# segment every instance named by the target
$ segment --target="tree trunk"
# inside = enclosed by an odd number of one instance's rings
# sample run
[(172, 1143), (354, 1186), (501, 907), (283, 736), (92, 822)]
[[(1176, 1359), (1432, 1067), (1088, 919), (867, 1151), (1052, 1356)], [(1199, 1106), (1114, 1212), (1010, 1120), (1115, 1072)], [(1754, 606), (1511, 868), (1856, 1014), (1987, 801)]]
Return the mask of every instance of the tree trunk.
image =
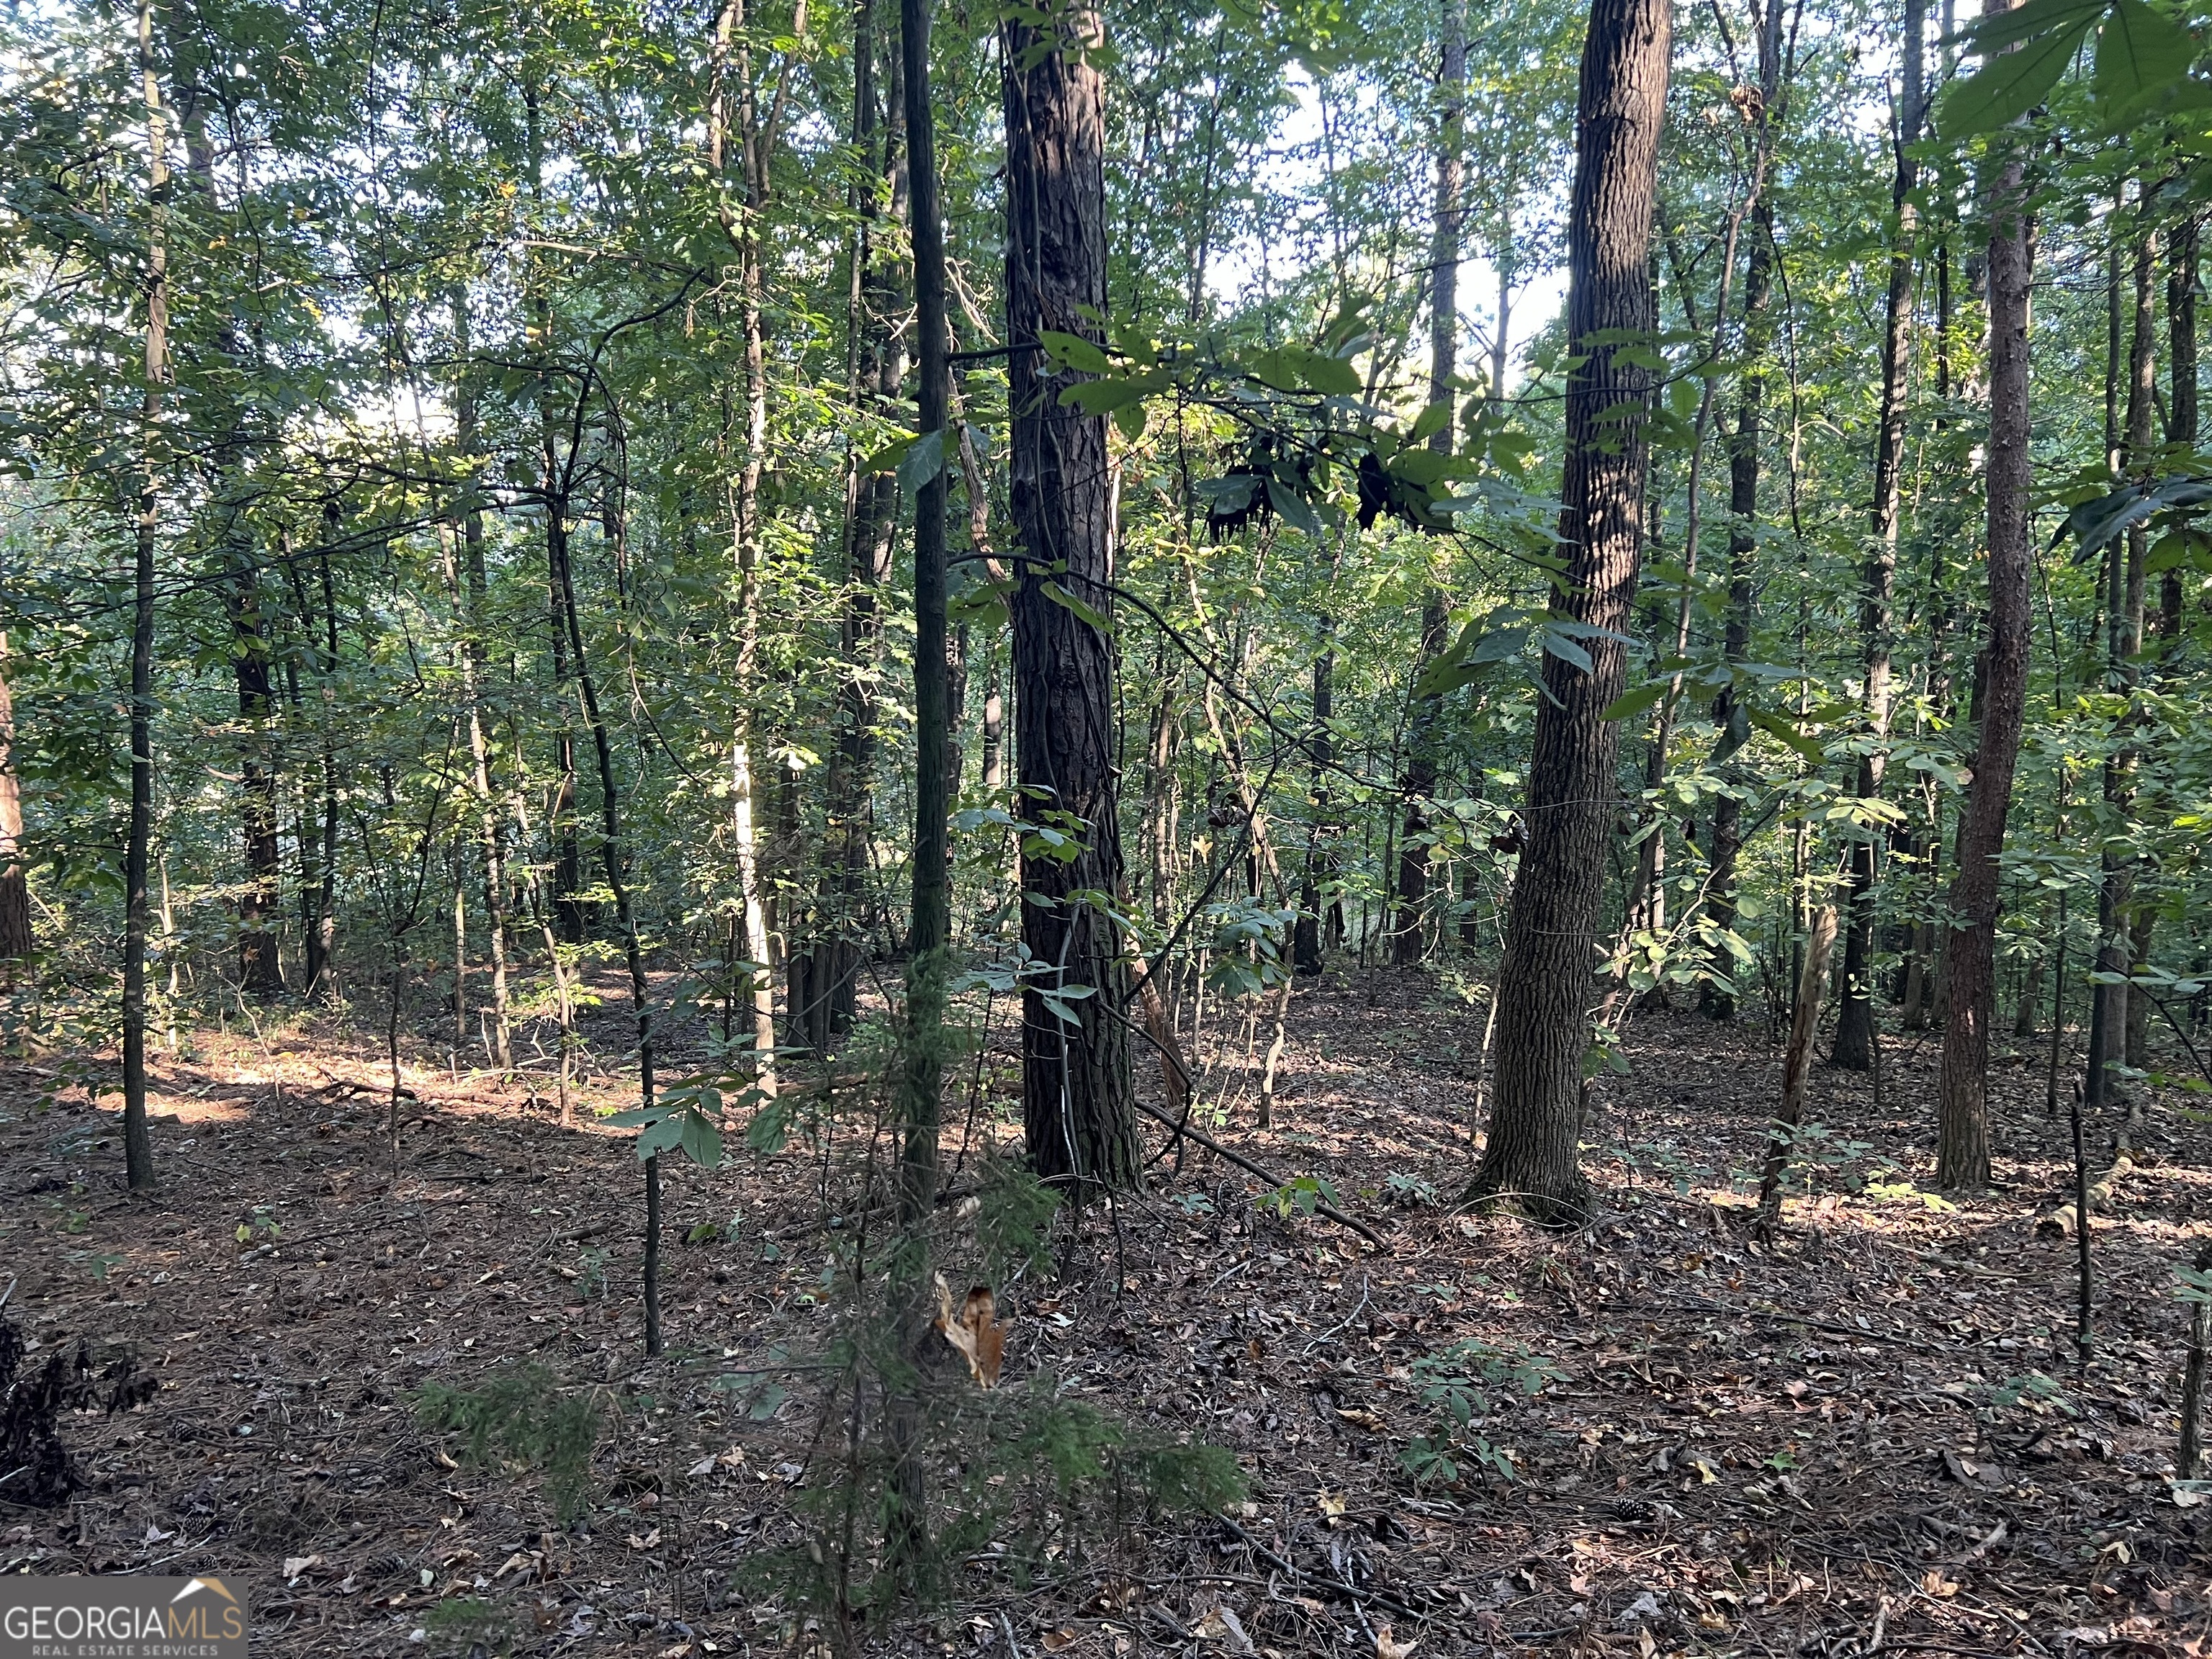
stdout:
[[(1415, 695), (1408, 710), (1407, 763), (1403, 782), (1404, 817), (1398, 848), (1395, 914), (1392, 956), (1397, 966), (1417, 964), (1424, 953), (1427, 878), (1431, 861), (1428, 811), (1438, 781), (1438, 718), (1443, 702), (1440, 695)], [(1443, 649), (1447, 617), (1443, 593), (1431, 588), (1424, 599), (1415, 677)]]
[(1560, 539), (1568, 561), (1558, 604), (1578, 619), (1607, 631), (1589, 639), (1590, 671), (1547, 655), (1532, 751), (1522, 859), (1511, 899), (1504, 962), (1494, 1098), (1475, 1193), (1509, 1200), (1546, 1218), (1572, 1219), (1586, 1212), (1589, 1190), (1577, 1158), (1583, 1104), (1583, 1061), (1589, 1048), (1607, 847), (1617, 817), (1616, 726), (1600, 718), (1622, 690), (1626, 660), (1617, 635), (1629, 621), (1639, 568), (1648, 453), (1643, 421), (1620, 422), (1612, 411), (1648, 404), (1652, 377), (1608, 342), (1656, 325), (1649, 258), (1655, 207), (1656, 159), (1670, 61), (1672, 9), (1662, 0), (1594, 0), (1578, 89), (1577, 162), (1570, 206), (1568, 338), (1580, 360), (1568, 377)]
[[(2023, 722), (2029, 633), (2031, 435), (2029, 399), (2030, 250), (2021, 140), (2014, 135), (1994, 159), (1989, 177), (1990, 232), (1988, 258), (1990, 398), (1986, 470), (1989, 617), (1977, 740), (1949, 910), (1954, 921), (1947, 952), (1948, 1006), (1939, 1078), (1938, 1183), (1946, 1188), (1981, 1188), (1990, 1180), (1987, 1073), (1991, 1021), (1995, 1013), (1994, 956), (2002, 852), (2011, 787)], [(2009, 10), (2008, 0), (1988, 0), (1985, 15)]]
[[(1729, 439), (1730, 517), (1728, 560), (1729, 598), (1723, 628), (1723, 658), (1732, 667), (1747, 660), (1753, 608), (1765, 368), (1759, 360), (1765, 343), (1762, 321), (1770, 297), (1774, 229), (1771, 210), (1763, 198), (1755, 208), (1744, 293), (1746, 367), (1740, 384), (1737, 425)], [(1715, 800), (1710, 852), (1712, 862), (1706, 905), (1715, 924), (1725, 932), (1735, 929), (1738, 908), (1738, 864), (1742, 844), (1741, 801), (1733, 793), (1722, 793)], [(1750, 725), (1741, 687), (1731, 682), (1716, 696), (1711, 714), (1722, 734), (1712, 763), (1725, 776), (1741, 772), (1735, 759), (1749, 740)], [(1709, 1019), (1732, 1021), (1739, 1003), (1731, 977), (1740, 968), (1731, 961), (1726, 979), (1711, 974), (1700, 983), (1700, 1010)]]
[[(1913, 199), (1919, 173), (1915, 149), (1921, 125), (1925, 0), (1905, 0), (1893, 199), (1893, 222), (1883, 341), (1869, 556), (1863, 570), (1861, 620), (1864, 708), (1869, 746), (1859, 763), (1856, 793), (1870, 805), (1881, 799), (1890, 721), (1893, 606), (1899, 545), (1917, 212)], [(1831, 1063), (1847, 1070), (1870, 1071), (1876, 1063), (1874, 973), (1877, 830), (1870, 815), (1854, 826), (1850, 856), (1848, 912), (1837, 1028), (1831, 1051)]]
[[(561, 558), (555, 569), (557, 603), (574, 658), (576, 680), (594, 750), (600, 789), (602, 866), (623, 938), (632, 999), (639, 1073), (639, 1110), (651, 1110), (655, 1097), (655, 1048), (648, 987), (639, 933), (626, 878), (621, 838), (620, 799), (609, 734), (586, 653), (573, 578), (562, 538)], [(658, 1355), (662, 1346), (658, 1273), (659, 1249), (660, 1175), (657, 1152), (645, 1158), (646, 1187), (643, 1291), (645, 1351)]]
[[(479, 817), (490, 986), (489, 1060), (502, 1073), (511, 1067), (511, 1021), (507, 968), (509, 894), (503, 829), (492, 775), (490, 740), (484, 714), (483, 688), (489, 671), (489, 602), (482, 514), (472, 475), (464, 494), (462, 517), (464, 638), (462, 660), (474, 793)], [(456, 290), (453, 301), (455, 331), (462, 366), (456, 397), (458, 453), (465, 467), (474, 464), (477, 441), (477, 402), (469, 363), (469, 316), (465, 292)]]
[[(823, 1050), (852, 1025), (868, 926), (876, 738), (883, 663), (881, 596), (890, 578), (899, 487), (886, 473), (861, 473), (856, 450), (845, 516), (845, 592), (839, 614), (843, 668), (836, 686), (836, 737), (826, 776), (827, 861), (835, 872), (822, 938), (816, 941), (806, 1022), (809, 1046)], [(897, 229), (906, 216), (908, 185), (902, 56), (890, 52), (887, 95), (878, 91), (879, 44), (872, 0), (860, 0), (854, 11), (854, 87), (851, 138), (860, 173), (850, 197), (854, 217), (847, 296), (848, 394), (856, 410), (874, 409), (893, 417), (907, 366), (906, 336), (892, 325), (903, 297)], [(883, 179), (888, 203), (880, 202), (877, 179)]]
[[(1431, 449), (1449, 455), (1454, 441), (1455, 380), (1459, 325), (1457, 283), (1461, 257), (1463, 181), (1462, 156), (1467, 49), (1464, 0), (1447, 0), (1443, 20), (1431, 263), (1431, 358), (1427, 402), (1447, 410), (1443, 426), (1430, 438)], [(1397, 915), (1394, 958), (1401, 966), (1416, 963), (1424, 955), (1429, 870), (1428, 812), (1437, 783), (1441, 695), (1415, 696), (1409, 708), (1404, 815), (1397, 879)], [(1414, 667), (1415, 679), (1445, 647), (1446, 602), (1443, 593), (1431, 587), (1422, 605), (1420, 643)]]
[[(915, 819), (914, 827), (906, 1020), (899, 1092), (901, 1146), (899, 1197), (900, 1240), (891, 1279), (902, 1359), (918, 1372), (931, 1341), (927, 1236), (939, 1185), (944, 1025), (950, 962), (949, 770), (944, 762), (951, 733), (945, 525), (947, 471), (943, 461), (917, 492), (915, 544)], [(920, 432), (947, 436), (946, 286), (930, 96), (928, 0), (901, 0), (902, 43), (908, 140), (911, 148)], [(919, 1449), (921, 1407), (910, 1389), (896, 1389), (889, 1411), (895, 1473), (890, 1539), (901, 1563), (917, 1566), (927, 1544), (924, 1468)]]
[(130, 811), (125, 872), (126, 902), (121, 1048), (126, 1180), (134, 1191), (151, 1188), (155, 1179), (148, 1119), (145, 1062), (147, 950), (153, 781), (152, 742), (155, 544), (159, 524), (160, 422), (163, 385), (168, 380), (166, 196), (168, 185), (165, 123), (153, 46), (151, 0), (138, 0), (137, 54), (149, 129), (149, 237), (139, 489), (135, 531), (134, 619), (131, 653)]
[(5, 963), (6, 984), (12, 988), (17, 963), (32, 953), (34, 945), (26, 870), (20, 859), (23, 829), (19, 780), (13, 763), (14, 725), (6, 661), (6, 635), (0, 632), (0, 963)]
[(1329, 769), (1334, 760), (1332, 732), (1334, 658), (1333, 617), (1319, 618), (1320, 649), (1316, 655), (1312, 673), (1312, 736), (1310, 739), (1311, 775), (1308, 839), (1298, 915), (1294, 927), (1293, 957), (1297, 973), (1318, 975), (1324, 969), (1324, 915), (1327, 907), (1326, 889), (1335, 878)]
[(285, 988), (278, 959), (275, 924), (281, 912), (281, 859), (277, 833), (276, 775), (265, 763), (272, 700), (270, 655), (258, 597), (259, 577), (250, 567), (234, 580), (231, 598), (234, 668), (241, 726), (241, 829), (248, 880), (239, 903), (239, 958), (241, 988), (247, 995), (264, 1000), (282, 994)]
[(1024, 562), (1012, 603), (1018, 764), (1024, 820), (1060, 825), (1083, 845), (1074, 858), (1024, 857), (1023, 937), (1044, 974), (1024, 988), (1024, 1133), (1030, 1162), (1042, 1177), (1078, 1186), (1125, 1186), (1137, 1177), (1139, 1158), (1126, 1029), (1127, 981), (1115, 922), (1073, 892), (1116, 893), (1122, 862), (1115, 795), (1116, 684), (1111, 640), (1066, 599), (1101, 616), (1112, 611), (1105, 422), (1060, 403), (1072, 374), (1060, 370), (1035, 345), (1047, 329), (1097, 341), (1107, 300), (1102, 78), (1091, 55), (1103, 32), (1091, 0), (1079, 0), (1043, 27), (1012, 16), (1002, 24), (1001, 54), (1006, 163), (1011, 506)]
[[(2110, 544), (2107, 575), (2109, 686), (2128, 696), (2103, 775), (2108, 836), (2124, 839), (2135, 808), (2139, 765), (2137, 735), (2145, 714), (2138, 694), (2146, 620), (2148, 533), (2137, 526)], [(2108, 842), (2101, 859), (2097, 969), (2117, 980), (2097, 984), (2086, 1105), (2100, 1108), (2112, 1091), (2113, 1068), (2134, 1063), (2147, 1035), (2148, 1001), (2132, 994), (2126, 978), (2137, 959), (2134, 952), (2136, 859)], [(2155, 385), (2154, 253), (2151, 237), (2141, 234), (2132, 251), (2133, 313), (2129, 356), (2122, 467), (2129, 474), (2141, 473), (2149, 465)]]

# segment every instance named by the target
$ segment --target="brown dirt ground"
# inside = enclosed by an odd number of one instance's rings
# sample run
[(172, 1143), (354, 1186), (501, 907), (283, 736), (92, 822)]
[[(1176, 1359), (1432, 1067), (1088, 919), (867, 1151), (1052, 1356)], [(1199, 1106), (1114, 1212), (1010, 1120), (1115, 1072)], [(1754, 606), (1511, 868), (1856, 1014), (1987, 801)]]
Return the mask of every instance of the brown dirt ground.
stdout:
[[(2208, 1132), (2161, 1097), (2096, 1243), (2098, 1358), (2075, 1369), (2073, 1243), (2033, 1232), (2068, 1175), (2066, 1126), (2044, 1117), (2039, 1066), (1999, 1066), (1999, 1193), (1956, 1209), (1926, 1196), (1936, 1039), (1891, 1038), (1884, 1112), (1863, 1079), (1816, 1068), (1812, 1109), (1836, 1137), (1838, 1167), (1815, 1171), (1774, 1251), (1748, 1239), (1741, 1206), (1780, 1070), (1765, 1029), (1652, 1012), (1629, 1029), (1631, 1073), (1595, 1085), (1589, 1155), (1605, 1219), (1567, 1239), (1449, 1211), (1464, 1172), (1480, 1016), (1425, 977), (1375, 974), (1300, 988), (1275, 1126), (1255, 1129), (1241, 1028), (1209, 1051), (1208, 1096), (1228, 1095), (1227, 1142), (1280, 1171), (1319, 1174), (1390, 1240), (1387, 1255), (1320, 1220), (1257, 1210), (1258, 1182), (1195, 1150), (1105, 1226), (1094, 1217), (1056, 1281), (1004, 1286), (1008, 1387), (1044, 1366), (1099, 1403), (1235, 1449), (1252, 1499), (1226, 1518), (1146, 1526), (1049, 1564), (1034, 1584), (866, 1636), (871, 1652), (1101, 1655), (1490, 1654), (2042, 1654), (2109, 1648), (2197, 1655), (2212, 1622), (2203, 1516), (2170, 1481), (2186, 1315), (2172, 1272), (2207, 1232)], [(258, 1655), (432, 1655), (470, 1644), (425, 1616), (448, 1598), (480, 1597), (499, 1615), (486, 1652), (682, 1656), (805, 1651), (803, 1619), (729, 1594), (730, 1571), (761, 1540), (786, 1538), (817, 1411), (803, 1386), (765, 1422), (712, 1381), (775, 1342), (800, 1352), (820, 1325), (824, 1203), (852, 1190), (836, 1142), (668, 1172), (667, 1357), (643, 1361), (635, 1295), (639, 1168), (622, 1133), (559, 1127), (543, 1102), (416, 1056), (396, 1179), (388, 1158), (378, 1042), (294, 1024), (254, 1036), (204, 1034), (157, 1075), (155, 1194), (126, 1194), (113, 1093), (91, 1105), (60, 1062), (0, 1067), (0, 1285), (37, 1358), (81, 1336), (151, 1368), (161, 1391), (140, 1411), (64, 1419), (85, 1486), (57, 1510), (0, 1506), (0, 1571), (221, 1571), (248, 1585)], [(599, 1445), (587, 1528), (556, 1530), (535, 1476), (459, 1463), (409, 1410), (426, 1379), (463, 1384), (522, 1354), (633, 1405)], [(1418, 1486), (1400, 1453), (1436, 1425), (1411, 1366), (1467, 1337), (1548, 1358), (1560, 1375), (1534, 1398), (1498, 1398), (1481, 1429), (1516, 1472)], [(976, 1133), (1014, 1137), (1007, 1056), (994, 1053)], [(619, 1054), (623, 1012), (611, 994), (593, 1033), (601, 1054)], [(738, 1212), (734, 1241), (685, 1248), (685, 1230)], [(2062, 1397), (2006, 1402), (2038, 1370)], [(624, 1104), (620, 1079), (600, 1074), (585, 1098)], [(260, 1209), (281, 1231), (240, 1243)]]

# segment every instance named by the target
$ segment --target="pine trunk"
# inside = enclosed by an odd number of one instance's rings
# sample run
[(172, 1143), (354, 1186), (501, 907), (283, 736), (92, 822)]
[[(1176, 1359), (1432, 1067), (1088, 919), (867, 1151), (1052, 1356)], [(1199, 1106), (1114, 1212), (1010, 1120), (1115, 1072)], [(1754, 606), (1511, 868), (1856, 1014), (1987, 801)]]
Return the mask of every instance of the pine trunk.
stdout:
[(1006, 163), (1011, 506), (1024, 563), (1012, 602), (1018, 767), (1025, 820), (1059, 824), (1083, 844), (1074, 859), (1024, 858), (1022, 931), (1031, 957), (1048, 966), (1024, 992), (1024, 1064), (1026, 1148), (1040, 1176), (1075, 1186), (1125, 1186), (1137, 1178), (1139, 1157), (1124, 1012), (1128, 999), (1116, 925), (1091, 903), (1070, 895), (1119, 891), (1122, 861), (1115, 792), (1117, 687), (1111, 640), (1062, 597), (1096, 614), (1112, 611), (1105, 422), (1060, 403), (1070, 380), (1035, 344), (1048, 329), (1097, 341), (1107, 300), (1103, 82), (1091, 54), (1103, 34), (1098, 13), (1085, 0), (1042, 26), (1010, 17), (1002, 26), (1001, 54)]

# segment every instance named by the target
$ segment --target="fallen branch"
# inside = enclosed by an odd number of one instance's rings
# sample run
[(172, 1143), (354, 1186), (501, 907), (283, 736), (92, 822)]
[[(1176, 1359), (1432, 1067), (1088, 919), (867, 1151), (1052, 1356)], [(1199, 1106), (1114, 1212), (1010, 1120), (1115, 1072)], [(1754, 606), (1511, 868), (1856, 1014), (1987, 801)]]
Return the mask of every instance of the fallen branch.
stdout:
[[(1134, 1103), (1138, 1109), (1277, 1188), (1288, 1184), (1285, 1178), (1227, 1147), (1207, 1134), (1186, 1122), (1179, 1124), (1175, 1119), (1139, 1099)], [(1347, 1215), (1326, 1200), (1316, 1199), (1315, 1212), (1366, 1238), (1380, 1253), (1389, 1254), (1389, 1247), (1384, 1240), (1368, 1225)]]

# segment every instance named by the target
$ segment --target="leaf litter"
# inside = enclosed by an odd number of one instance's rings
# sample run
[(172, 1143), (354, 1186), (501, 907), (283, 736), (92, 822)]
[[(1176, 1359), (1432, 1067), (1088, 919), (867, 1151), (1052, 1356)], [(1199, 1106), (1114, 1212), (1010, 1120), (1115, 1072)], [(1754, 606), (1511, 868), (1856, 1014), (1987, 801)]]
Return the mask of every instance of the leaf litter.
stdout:
[[(884, 1653), (1599, 1655), (2201, 1653), (2212, 1616), (2202, 1489), (2171, 1479), (2186, 1313), (2173, 1274), (2208, 1231), (2205, 1127), (2154, 1101), (2107, 1211), (2095, 1220), (2097, 1351), (2085, 1368), (2072, 1352), (2073, 1243), (2035, 1231), (2071, 1177), (2065, 1126), (2043, 1115), (2039, 1072), (2024, 1061), (1992, 1071), (2002, 1190), (1959, 1201), (1928, 1192), (1936, 1037), (1890, 1039), (1880, 1110), (1863, 1077), (1815, 1067), (1812, 1152), (1795, 1170), (1778, 1247), (1753, 1242), (1748, 1198), (1780, 1072), (1765, 1030), (1656, 1011), (1629, 1026), (1626, 1074), (1593, 1084), (1586, 1152), (1601, 1212), (1570, 1237), (1451, 1208), (1471, 1165), (1476, 1019), (1418, 975), (1335, 975), (1295, 997), (1272, 1128), (1257, 1129), (1234, 1030), (1212, 1038), (1210, 1133), (1264, 1166), (1318, 1178), (1389, 1240), (1379, 1253), (1194, 1145), (1180, 1148), (1118, 1214), (1063, 1218), (1060, 1274), (940, 1298), (940, 1330), (979, 1383), (1050, 1368), (1066, 1391), (1233, 1449), (1253, 1484), (1235, 1513), (1089, 1540), (1016, 1595), (1001, 1592), (872, 1637)], [(51, 1509), (0, 1502), (0, 1571), (45, 1573), (222, 1570), (249, 1583), (258, 1653), (424, 1653), (434, 1608), (481, 1601), (504, 1618), (487, 1652), (686, 1655), (808, 1651), (818, 1637), (790, 1609), (733, 1599), (731, 1572), (760, 1543), (784, 1537), (812, 1422), (799, 1379), (769, 1375), (822, 1316), (824, 1169), (803, 1145), (708, 1172), (669, 1164), (668, 1249), (664, 1295), (675, 1355), (641, 1358), (630, 1139), (593, 1126), (563, 1130), (517, 1087), (413, 1065), (397, 1179), (385, 1144), (386, 1081), (368, 1042), (264, 1034), (265, 1047), (204, 1037), (194, 1059), (161, 1069), (153, 1112), (163, 1185), (145, 1200), (125, 1192), (112, 1092), (96, 1109), (31, 1068), (0, 1071), (0, 1251), (28, 1365), (81, 1343), (159, 1384), (135, 1410), (64, 1417), (77, 1488)], [(426, 1381), (464, 1386), (501, 1358), (535, 1358), (606, 1396), (617, 1426), (595, 1450), (590, 1518), (563, 1530), (529, 1474), (457, 1462), (409, 1409)], [(1018, 1139), (1019, 1094), (990, 1066), (976, 1133)], [(586, 1103), (625, 1104), (622, 1079), (602, 1074), (579, 1090)]]

